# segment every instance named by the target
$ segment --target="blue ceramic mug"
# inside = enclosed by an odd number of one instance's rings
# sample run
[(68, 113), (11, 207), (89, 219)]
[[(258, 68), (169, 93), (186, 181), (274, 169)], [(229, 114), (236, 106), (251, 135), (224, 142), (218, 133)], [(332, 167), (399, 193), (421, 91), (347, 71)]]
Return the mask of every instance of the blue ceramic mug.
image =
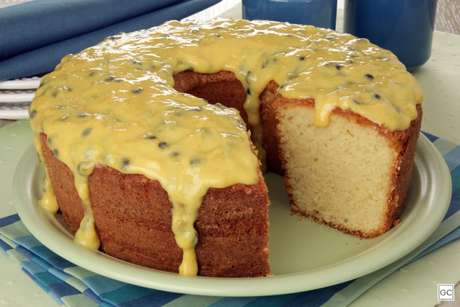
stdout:
[(335, 29), (336, 21), (336, 16), (337, 0), (243, 0), (243, 18), (251, 20), (256, 19), (283, 21), (300, 24), (307, 24), (325, 28)]
[(344, 31), (358, 36), (367, 38), (372, 42), (382, 47), (390, 50), (397, 55), (400, 61), (405, 64), (408, 70), (412, 70), (424, 64), (429, 58), (431, 54), (431, 46), (437, 2), (437, 0), (346, 0), (345, 5), (345, 14)]

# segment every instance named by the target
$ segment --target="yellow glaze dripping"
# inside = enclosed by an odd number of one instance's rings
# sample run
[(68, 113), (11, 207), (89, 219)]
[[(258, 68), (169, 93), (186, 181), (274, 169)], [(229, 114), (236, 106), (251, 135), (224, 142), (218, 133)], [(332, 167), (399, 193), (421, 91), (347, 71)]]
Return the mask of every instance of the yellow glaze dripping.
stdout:
[[(40, 207), (41, 207), (48, 212), (55, 214), (59, 209), (59, 208), (54, 192), (49, 176), (48, 170), (45, 166), (44, 171), (44, 182), (42, 194), (39, 203)], [(42, 153), (41, 144), (39, 138), (34, 138), (34, 144), (37, 150), (37, 154), (43, 162), (43, 157)]]
[(259, 102), (258, 97), (270, 80), (278, 82), (280, 94), (288, 98), (311, 98), (315, 100), (316, 126), (327, 126), (330, 112), (335, 108), (353, 111), (390, 130), (404, 130), (416, 116), (416, 104), (421, 102), (422, 94), (415, 80), (393, 54), (377, 47), (366, 40), (324, 29), (273, 22), (250, 22), (242, 20), (218, 20), (207, 24), (173, 21), (152, 29), (133, 33), (116, 35), (76, 55), (66, 56), (53, 72), (45, 76), (31, 107), (32, 126), (36, 134), (36, 144), (41, 131), (48, 136), (49, 146), (58, 158), (71, 168), (74, 174), (76, 187), (85, 208), (85, 216), (76, 235), (76, 242), (97, 250), (99, 243), (94, 225), (88, 193), (87, 179), (96, 165), (105, 165), (127, 173), (141, 174), (159, 181), (168, 194), (172, 205), (172, 227), (178, 246), (184, 251), (179, 273), (190, 276), (198, 274), (194, 247), (198, 240), (194, 225), (202, 199), (210, 187), (223, 188), (237, 183), (254, 184), (258, 179), (258, 161), (252, 150), (245, 126), (236, 110), (217, 105), (209, 105), (203, 100), (174, 90), (173, 74), (189, 69), (201, 73), (213, 73), (225, 70), (233, 72), (247, 90), (245, 106), (251, 127), (260, 139)]
[(45, 176), (45, 177), (43, 194), (40, 200), (40, 206), (47, 211), (51, 213), (55, 213), (59, 210), (55, 195), (54, 194), (52, 186), (48, 177), (48, 175)]
[(81, 162), (77, 166), (77, 173), (74, 177), (76, 189), (81, 199), (84, 209), (84, 215), (80, 223), (79, 228), (75, 234), (74, 240), (79, 244), (89, 249), (93, 250), (97, 250), (100, 245), (100, 241), (95, 228), (94, 219), (91, 208), (89, 196), (89, 191), (87, 181), (87, 176), (92, 172), (92, 168), (85, 168), (83, 164), (87, 161)]

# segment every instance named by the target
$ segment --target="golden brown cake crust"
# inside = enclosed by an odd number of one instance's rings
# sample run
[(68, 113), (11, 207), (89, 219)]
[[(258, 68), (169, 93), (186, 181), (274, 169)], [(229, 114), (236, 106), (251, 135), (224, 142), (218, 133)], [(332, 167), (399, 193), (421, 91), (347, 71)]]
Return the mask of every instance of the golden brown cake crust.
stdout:
[(45, 134), (41, 134), (40, 137), (42, 153), (47, 170), (56, 198), (59, 207), (63, 216), (64, 221), (71, 232), (74, 233), (78, 230), (79, 226), (84, 214), (84, 210), (75, 186), (72, 172), (66, 165), (55, 158), (53, 153), (48, 145), (51, 140)]
[[(96, 228), (101, 240), (102, 250), (108, 254), (121, 259), (162, 270), (177, 272), (183, 253), (177, 246), (171, 228), (171, 205), (166, 192), (157, 181), (149, 179), (142, 175), (121, 173), (117, 170), (103, 166), (97, 166), (89, 177), (90, 200), (95, 220)], [(200, 208), (195, 227), (198, 232), (199, 241), (196, 248), (199, 267), (199, 275), (208, 276), (264, 276), (270, 273), (268, 259), (268, 200), (266, 187), (261, 176), (259, 182), (254, 185), (237, 184), (223, 189), (209, 189)], [(41, 137), (43, 154), (60, 210), (64, 216), (64, 220), (72, 232), (76, 231), (83, 215), (81, 200), (75, 190), (73, 174), (68, 167), (54, 156), (47, 143), (46, 137), (43, 133)]]

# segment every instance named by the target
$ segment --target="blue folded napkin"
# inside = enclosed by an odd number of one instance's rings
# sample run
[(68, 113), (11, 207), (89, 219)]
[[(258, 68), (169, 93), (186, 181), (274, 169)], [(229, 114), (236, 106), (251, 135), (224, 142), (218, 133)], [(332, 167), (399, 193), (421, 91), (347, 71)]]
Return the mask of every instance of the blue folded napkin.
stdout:
[[(71, 17), (75, 9), (75, 16), (67, 19), (65, 29), (57, 31), (53, 30), (62, 26), (62, 21), (51, 17), (45, 24), (43, 20), (48, 15), (54, 13), (50, 10), (43, 16), (31, 11), (28, 13), (36, 23), (26, 23), (22, 26), (18, 24), (16, 27), (7, 25), (1, 21), (4, 16), (0, 15), (0, 42), (4, 41), (4, 36), (12, 42), (12, 47), (0, 52), (0, 54), (9, 55), (21, 50), (25, 52), (0, 60), (0, 80), (6, 80), (43, 74), (50, 71), (58, 64), (62, 57), (70, 53), (75, 53), (96, 44), (108, 36), (122, 32), (129, 32), (152, 27), (168, 20), (184, 18), (208, 7), (221, 0), (189, 0), (185, 1), (171, 0), (157, 0), (153, 1), (143, 0), (129, 1), (133, 3), (142, 2), (157, 3), (149, 6), (150, 13), (144, 5), (147, 13), (106, 25), (115, 20), (123, 18), (121, 14), (110, 13), (111, 17), (102, 22), (94, 21), (95, 17), (104, 15), (111, 11), (110, 6), (121, 6), (127, 1), (116, 1), (104, 0), (106, 6), (94, 5), (97, 15), (89, 7), (99, 1), (66, 1), (67, 6), (60, 5), (61, 12), (68, 10)], [(139, 13), (141, 5), (128, 5), (132, 14)], [(32, 30), (37, 27), (33, 32), (53, 33), (49, 39), (44, 34), (24, 35)], [(85, 24), (90, 24), (85, 32), (81, 26), (72, 33), (75, 24)], [(0, 13), (7, 14), (9, 8), (0, 10)], [(77, 6), (80, 2), (84, 2), (87, 6), (83, 7)], [(0, 50), (4, 49), (6, 44), (0, 43)], [(63, 0), (47, 1), (40, 1), (36, 2), (59, 2)], [(42, 39), (48, 43), (43, 45)], [(17, 24), (22, 21), (15, 19)], [(16, 35), (18, 39), (11, 39)], [(28, 51), (24, 51), (31, 48), (36, 48)], [(156, 10), (150, 11), (156, 6)], [(163, 6), (174, 3), (173, 5)], [(45, 7), (49, 9), (50, 5)]]
[(284, 295), (261, 297), (247, 297), (239, 298), (184, 295), (138, 287), (113, 280), (96, 274), (79, 267), (58, 256), (49, 250), (33, 237), (24, 226), (17, 215), (10, 216), (0, 219), (0, 250), (4, 250), (11, 258), (19, 262), (25, 272), (50, 295), (60, 303), (71, 307), (84, 306), (184, 306), (286, 306), (346, 306), (381, 279), (375, 279), (376, 275), (385, 276), (407, 264), (412, 262), (449, 243), (460, 238), (460, 146), (427, 134), (429, 138), (443, 155), (449, 167), (452, 176), (453, 192), (451, 203), (443, 222), (435, 232), (423, 245), (407, 256), (395, 263), (376, 272), (352, 281), (312, 291)]
[(35, 0), (23, 4), (11, 6), (0, 10), (0, 26), (2, 37), (0, 41), (0, 60), (59, 41), (95, 30), (140, 15), (186, 0), (158, 0), (154, 1), (148, 0), (119, 0), (115, 2), (111, 0)]

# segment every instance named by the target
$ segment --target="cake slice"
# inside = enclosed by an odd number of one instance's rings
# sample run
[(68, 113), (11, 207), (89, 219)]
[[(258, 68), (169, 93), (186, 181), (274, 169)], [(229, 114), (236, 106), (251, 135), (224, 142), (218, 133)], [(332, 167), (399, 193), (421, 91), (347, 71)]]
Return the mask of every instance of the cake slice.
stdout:
[(262, 117), (264, 125), (264, 142), (267, 148), (269, 169), (284, 173), (285, 186), (290, 198), (293, 211), (302, 215), (307, 216), (342, 231), (363, 237), (373, 237), (385, 232), (396, 222), (407, 192), (412, 171), (416, 142), (419, 133), (421, 120), (421, 107), (417, 106), (418, 116), (405, 131), (390, 131), (352, 112), (339, 109), (335, 109), (330, 116), (330, 124), (326, 127), (317, 127), (314, 123), (315, 114), (314, 101), (310, 99), (287, 99), (277, 94), (277, 85), (272, 81), (262, 95)]

